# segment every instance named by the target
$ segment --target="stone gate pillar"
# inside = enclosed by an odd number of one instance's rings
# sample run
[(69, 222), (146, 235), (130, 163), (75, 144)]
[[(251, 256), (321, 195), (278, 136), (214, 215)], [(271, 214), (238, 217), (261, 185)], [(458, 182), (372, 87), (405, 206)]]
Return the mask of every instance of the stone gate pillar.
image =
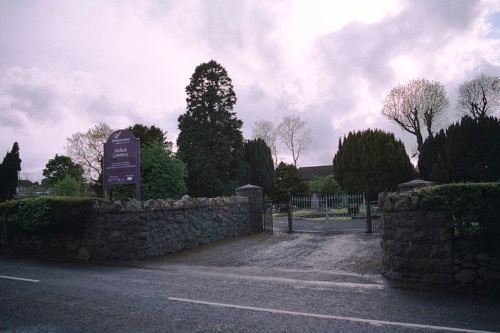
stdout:
[(237, 188), (235, 190), (237, 196), (244, 196), (249, 198), (250, 206), (250, 219), (249, 223), (252, 231), (259, 232), (263, 232), (263, 222), (262, 218), (263, 210), (263, 191), (262, 187), (251, 185), (250, 184)]
[(381, 211), (382, 226), (382, 240), (381, 244), (384, 252), (383, 259), (383, 275), (389, 279), (430, 284), (451, 284), (453, 280), (453, 256), (452, 241), (453, 235), (447, 217), (447, 212), (439, 209), (434, 210), (421, 208), (419, 200), (418, 193), (403, 193), (393, 196), (386, 193), (381, 193), (378, 198)]

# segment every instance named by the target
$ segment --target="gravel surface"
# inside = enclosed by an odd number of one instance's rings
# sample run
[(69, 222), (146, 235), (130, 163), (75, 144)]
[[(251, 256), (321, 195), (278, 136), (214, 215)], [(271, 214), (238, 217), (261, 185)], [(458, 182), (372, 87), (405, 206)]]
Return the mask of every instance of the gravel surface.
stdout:
[(274, 234), (258, 234), (242, 237), (228, 239), (163, 257), (154, 260), (187, 265), (222, 267), (241, 267), (269, 269), (312, 271), (329, 271), (362, 274), (381, 274), (382, 249), (380, 245), (381, 237), (380, 233), (367, 234), (363, 232), (327, 234), (321, 233), (287, 233), (284, 221), (277, 220), (275, 224)]

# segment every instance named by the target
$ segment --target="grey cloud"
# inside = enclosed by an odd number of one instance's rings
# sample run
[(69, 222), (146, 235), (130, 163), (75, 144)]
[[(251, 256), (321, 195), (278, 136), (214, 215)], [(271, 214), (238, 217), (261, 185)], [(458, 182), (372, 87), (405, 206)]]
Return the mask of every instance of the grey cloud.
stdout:
[(277, 69), (280, 65), (280, 52), (279, 47), (276, 42), (271, 37), (273, 31), (276, 27), (276, 18), (267, 10), (257, 5), (251, 5), (246, 1), (217, 0), (219, 1), (202, 2), (203, 13), (202, 14), (203, 21), (199, 33), (202, 39), (202, 41), (206, 39), (208, 45), (214, 53), (230, 56), (235, 53), (250, 62), (252, 59), (261, 59), (260, 64), (270, 69)]
[(422, 54), (420, 61), (425, 61), (424, 56), (431, 56), (446, 46), (452, 34), (469, 29), (478, 11), (478, 3), (470, 1), (464, 2), (457, 6), (455, 1), (428, 1), (409, 1), (409, 6), (403, 12), (396, 16), (377, 23), (369, 24), (353, 22), (345, 26), (339, 31), (323, 37), (317, 43), (317, 51), (322, 57), (326, 68), (332, 76), (334, 81), (342, 80), (354, 73), (367, 77), (372, 84), (371, 88), (378, 89), (385, 83), (394, 80), (394, 73), (388, 62), (396, 56), (409, 53)]
[(19, 68), (11, 68), (2, 75), (0, 86), (0, 95), (3, 101), (0, 106), (0, 121), (7, 124), (11, 122), (1, 118), (6, 117), (14, 111), (22, 114), (26, 117), (40, 122), (44, 122), (52, 120), (60, 114), (61, 110), (58, 108), (56, 100), (58, 94), (57, 89), (51, 82), (50, 78), (43, 77), (43, 73), (33, 70), (26, 70)]

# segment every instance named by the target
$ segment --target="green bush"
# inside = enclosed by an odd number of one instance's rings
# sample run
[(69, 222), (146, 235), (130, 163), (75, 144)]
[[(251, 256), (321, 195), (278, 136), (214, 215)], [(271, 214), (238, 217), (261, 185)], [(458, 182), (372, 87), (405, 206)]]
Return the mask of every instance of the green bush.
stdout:
[(500, 254), (500, 183), (468, 183), (464, 184), (451, 184), (431, 187), (421, 190), (420, 194), (422, 207), (446, 209), (449, 213), (450, 223), (454, 230), (456, 236), (472, 236), (476, 237), (478, 247), (482, 250), (494, 251)]
[(9, 223), (10, 228), (19, 229), (30, 232), (44, 230), (64, 231), (73, 230), (84, 230), (85, 222), (91, 210), (93, 203), (98, 199), (92, 198), (81, 198), (40, 197), (36, 198), (31, 198), (7, 202), (0, 204), (0, 213), (5, 212)]
[(50, 205), (50, 199), (47, 197), (41, 197), (37, 198), (20, 200), (13, 205), (10, 210), (7, 210), (7, 214), (9, 222), (16, 224), (24, 230), (29, 231), (34, 231), (42, 229), (50, 223), (52, 211)]
[(80, 192), (81, 183), (76, 180), (76, 179), (69, 175), (66, 175), (63, 179), (56, 183), (53, 188), (54, 193), (58, 196), (69, 197), (78, 196)]

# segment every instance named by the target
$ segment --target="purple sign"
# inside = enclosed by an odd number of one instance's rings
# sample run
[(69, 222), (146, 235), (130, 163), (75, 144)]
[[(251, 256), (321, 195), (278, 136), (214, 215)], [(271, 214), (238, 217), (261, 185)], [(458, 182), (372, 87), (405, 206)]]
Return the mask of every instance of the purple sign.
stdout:
[(107, 141), (104, 145), (103, 182), (104, 197), (108, 197), (107, 189), (109, 185), (124, 184), (136, 184), (136, 199), (139, 200), (140, 192), (139, 193), (140, 163), (140, 142), (129, 130), (117, 130), (110, 135)]

